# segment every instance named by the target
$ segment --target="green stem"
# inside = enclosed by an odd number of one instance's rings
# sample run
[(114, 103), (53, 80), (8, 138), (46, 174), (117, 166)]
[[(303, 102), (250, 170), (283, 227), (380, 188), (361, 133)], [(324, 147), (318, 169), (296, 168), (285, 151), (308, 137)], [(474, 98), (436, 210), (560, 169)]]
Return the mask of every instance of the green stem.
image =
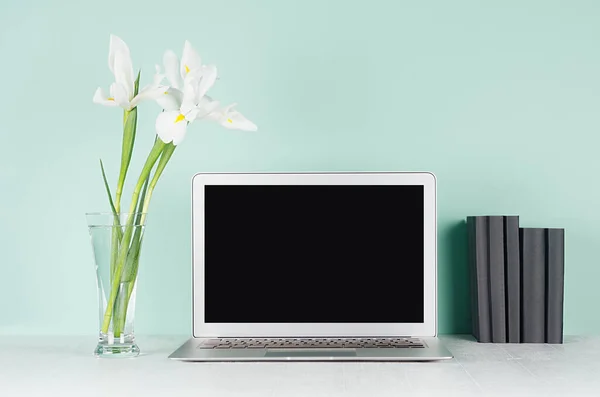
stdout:
[(131, 277), (133, 281), (133, 282), (128, 285), (127, 297), (126, 302), (128, 303), (130, 299), (134, 287), (136, 282), (138, 270), (139, 268), (139, 260), (141, 252), (141, 248), (142, 244), (143, 236), (140, 236), (139, 241), (137, 252), (137, 254), (134, 261), (133, 273)]
[(150, 183), (148, 188), (148, 192), (144, 201), (141, 212), (142, 216), (141, 221), (143, 223), (147, 214), (148, 209), (151, 198), (155, 187), (166, 166), (174, 152), (176, 146), (169, 142), (166, 146), (162, 154), (158, 165), (151, 182)]
[(111, 244), (110, 267), (110, 277), (111, 283), (114, 278), (114, 274), (119, 246), (120, 239), (119, 238), (119, 233), (116, 231), (120, 231), (121, 229), (119, 222), (117, 220), (113, 220), (113, 226), (111, 232)]
[(125, 329), (126, 318), (130, 300), (136, 280), (143, 235), (141, 231), (143, 226), (136, 225), (136, 231), (134, 235), (132, 244), (130, 248), (126, 262), (125, 269), (122, 276), (120, 287), (119, 297), (116, 304), (117, 308), (113, 316), (113, 329), (115, 336), (119, 336)]
[(125, 287), (127, 295), (119, 300), (119, 309), (113, 318), (114, 330), (115, 336), (119, 335), (125, 328), (126, 314), (128, 305), (135, 283), (139, 266), (139, 260), (143, 236), (142, 233), (142, 227), (137, 225), (144, 225), (151, 196), (156, 185), (174, 151), (176, 146), (171, 143), (166, 145), (162, 153), (154, 175), (149, 185), (147, 180), (142, 193), (137, 209), (137, 214), (136, 229), (130, 249), (127, 256), (125, 268), (122, 274), (121, 282)]
[[(134, 286), (139, 264), (139, 258), (142, 240), (142, 228), (137, 226), (130, 249), (127, 255), (125, 269), (122, 274), (121, 281), (128, 295), (119, 299), (119, 309), (115, 315), (116, 319), (113, 319), (115, 337), (118, 336), (125, 328), (126, 313), (129, 300)], [(136, 225), (143, 225), (146, 218), (151, 196), (156, 185), (166, 166), (174, 152), (176, 146), (170, 143), (165, 146), (155, 172), (147, 190), (144, 189), (138, 208), (139, 221)]]
[(125, 289), (126, 296), (117, 301), (120, 305), (118, 310), (113, 314), (113, 331), (118, 334), (125, 330), (125, 325), (128, 306), (133, 289), (136, 280), (143, 235), (142, 236), (144, 223), (141, 223), (141, 212), (142, 203), (144, 202), (149, 181), (149, 174), (145, 181), (139, 201), (137, 205), (135, 224), (135, 230), (132, 243), (127, 257), (125, 267), (121, 278), (121, 282)]
[(119, 216), (120, 212), (121, 198), (126, 176), (132, 155), (135, 138), (137, 122), (137, 107), (131, 111), (124, 111), (123, 128), (123, 137), (122, 144), (121, 163), (118, 181), (116, 191), (115, 204), (113, 209), (115, 213), (115, 220), (111, 234), (111, 256), (110, 261), (111, 283), (113, 279), (120, 247), (119, 242), (122, 237), (122, 233)]
[(132, 156), (136, 133), (137, 123), (137, 108), (132, 109), (134, 110), (124, 112), (124, 118), (123, 135), (121, 159), (121, 163), (118, 181), (116, 190), (115, 205), (117, 212), (120, 212), (121, 200), (125, 181)]
[[(117, 213), (120, 213), (121, 198), (126, 177), (131, 160), (132, 155), (135, 142), (137, 126), (137, 107), (131, 110), (125, 110), (123, 120), (123, 134), (120, 171), (116, 191), (115, 206)], [(140, 73), (139, 71), (134, 84), (134, 96), (138, 94), (139, 90)]]
[(132, 235), (133, 230), (134, 214), (143, 185), (145, 181), (148, 177), (154, 165), (165, 148), (165, 143), (159, 139), (155, 143), (148, 157), (140, 175), (134, 191), (130, 207), (130, 213), (128, 216), (121, 244), (112, 282), (110, 295), (105, 312), (101, 331), (106, 334), (109, 328), (114, 309), (123, 270), (127, 256)]
[[(111, 282), (112, 282), (117, 259), (117, 254), (119, 250), (119, 242), (122, 237), (122, 232), (119, 218), (122, 192), (132, 155), (135, 140), (137, 125), (137, 107), (130, 111), (124, 111), (123, 128), (123, 134), (120, 171), (116, 189), (115, 204), (111, 204), (115, 217), (111, 234), (111, 247), (110, 270)], [(139, 89), (140, 71), (134, 84), (134, 95), (138, 95)], [(108, 197), (112, 200), (112, 197)]]

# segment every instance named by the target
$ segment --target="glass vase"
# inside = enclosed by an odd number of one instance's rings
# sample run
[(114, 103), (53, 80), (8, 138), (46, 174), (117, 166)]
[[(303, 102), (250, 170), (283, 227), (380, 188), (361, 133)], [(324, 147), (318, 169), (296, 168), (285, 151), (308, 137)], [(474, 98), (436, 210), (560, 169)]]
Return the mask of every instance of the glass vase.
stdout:
[(135, 341), (134, 326), (136, 291), (137, 279), (141, 249), (144, 234), (146, 215), (142, 213), (120, 214), (116, 216), (112, 213), (86, 213), (94, 258), (98, 295), (99, 323), (99, 340), (94, 353), (98, 357), (134, 357), (139, 355), (140, 351)]

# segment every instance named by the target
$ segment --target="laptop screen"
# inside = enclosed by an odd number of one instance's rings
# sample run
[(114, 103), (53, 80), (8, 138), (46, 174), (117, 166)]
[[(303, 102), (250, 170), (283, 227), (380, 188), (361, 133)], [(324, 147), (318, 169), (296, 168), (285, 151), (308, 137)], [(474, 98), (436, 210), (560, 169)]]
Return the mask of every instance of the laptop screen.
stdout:
[(205, 190), (205, 323), (422, 323), (424, 319), (424, 221), (424, 191), (421, 185), (206, 185)]

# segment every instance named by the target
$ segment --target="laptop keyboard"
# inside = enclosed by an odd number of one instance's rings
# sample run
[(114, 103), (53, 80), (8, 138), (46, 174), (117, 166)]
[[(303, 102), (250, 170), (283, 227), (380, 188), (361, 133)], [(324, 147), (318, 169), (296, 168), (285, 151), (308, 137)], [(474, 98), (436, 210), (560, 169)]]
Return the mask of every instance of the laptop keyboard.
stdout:
[(205, 340), (197, 347), (201, 349), (229, 349), (278, 348), (282, 349), (297, 348), (325, 348), (329, 349), (334, 348), (424, 348), (425, 346), (421, 340), (414, 338), (219, 338)]

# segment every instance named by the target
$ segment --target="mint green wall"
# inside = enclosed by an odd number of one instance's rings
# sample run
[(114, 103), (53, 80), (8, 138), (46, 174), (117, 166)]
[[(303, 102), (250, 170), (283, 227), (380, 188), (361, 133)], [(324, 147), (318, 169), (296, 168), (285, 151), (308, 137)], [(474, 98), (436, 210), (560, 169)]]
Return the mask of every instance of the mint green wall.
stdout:
[[(139, 333), (187, 333), (190, 328), (190, 177), (200, 171), (428, 170), (437, 173), (439, 184), (439, 307), (441, 332), (469, 332), (470, 322), (464, 229), (458, 223), (468, 214), (521, 214), (524, 225), (567, 227), (566, 333), (597, 333), (600, 328), (599, 256), (600, 232), (599, 136), (600, 122), (600, 3), (593, 1), (516, 0), (512, 1), (436, 1), (248, 0), (169, 2), (154, 0), (53, 1), (31, 0), (3, 0), (0, 6), (0, 308), (0, 333), (93, 334), (97, 326), (95, 284), (84, 211), (107, 210), (97, 159), (102, 156), (114, 183), (116, 178), (120, 140), (120, 111), (91, 104), (96, 86), (107, 87), (112, 80), (106, 63), (109, 33), (119, 34), (131, 46), (135, 67), (143, 67), (145, 83), (168, 47), (180, 53), (185, 38), (191, 40), (206, 61), (219, 65), (221, 79), (211, 94), (226, 101), (238, 101), (242, 111), (261, 128), (258, 133), (229, 132), (211, 124), (194, 123), (183, 145), (177, 151), (154, 195), (140, 278), (137, 320)], [(150, 102), (140, 107), (140, 125), (133, 169), (138, 171), (153, 138), (153, 124), (159, 108)]]

